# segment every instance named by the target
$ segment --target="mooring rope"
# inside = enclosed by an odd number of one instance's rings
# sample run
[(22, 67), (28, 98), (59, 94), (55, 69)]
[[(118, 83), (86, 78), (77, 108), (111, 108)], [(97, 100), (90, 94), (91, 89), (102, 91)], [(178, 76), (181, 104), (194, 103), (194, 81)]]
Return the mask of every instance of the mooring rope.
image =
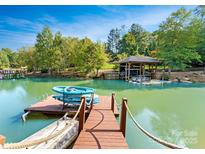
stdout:
[[(70, 127), (72, 122), (75, 120), (76, 120), (77, 117), (79, 113), (83, 103), (83, 101), (86, 101), (82, 99), (79, 107), (74, 117), (71, 120), (70, 119), (68, 124), (67, 119), (65, 125), (62, 129), (57, 132), (53, 134), (49, 134), (49, 135), (40, 139), (38, 139), (30, 141), (25, 141), (25, 144), (24, 142), (12, 143), (8, 143), (3, 145), (3, 148), (6, 149), (16, 149), (25, 148), (39, 144), (44, 143), (42, 142), (47, 142), (51, 139), (55, 138), (56, 137), (62, 133), (68, 128)], [(67, 113), (60, 119), (64, 119), (65, 117), (65, 115), (69, 114)]]
[(124, 102), (124, 103), (131, 118), (135, 125), (146, 135), (153, 140), (159, 143), (160, 144), (165, 146), (169, 148), (176, 149), (184, 149), (184, 147), (181, 147), (175, 144), (170, 143), (159, 138), (153, 135), (147, 131), (136, 121), (129, 108), (126, 102)]

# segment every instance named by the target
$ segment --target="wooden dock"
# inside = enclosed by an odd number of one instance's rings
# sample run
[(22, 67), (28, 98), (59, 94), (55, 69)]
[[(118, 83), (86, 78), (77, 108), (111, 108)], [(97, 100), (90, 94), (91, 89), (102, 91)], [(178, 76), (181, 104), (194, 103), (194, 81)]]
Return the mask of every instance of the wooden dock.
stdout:
[[(49, 148), (65, 148), (72, 143), (77, 136), (77, 138), (72, 147), (74, 149), (127, 149), (128, 145), (125, 138), (126, 122), (126, 110), (125, 103), (127, 103), (127, 99), (123, 99), (122, 106), (121, 116), (120, 121), (120, 126), (117, 122), (115, 116), (119, 115), (118, 109), (115, 103), (114, 94), (111, 96), (100, 96), (100, 102), (94, 105), (92, 98), (91, 104), (86, 109), (86, 98), (84, 97), (81, 98), (81, 103), (77, 110), (72, 112), (76, 113), (72, 120), (70, 124), (65, 123), (65, 119), (69, 120), (65, 116), (60, 119), (63, 122), (57, 121), (36, 133), (29, 137), (23, 141), (18, 143), (9, 144), (5, 144), (5, 137), (0, 135), (0, 148)], [(31, 112), (52, 113), (52, 114), (69, 112), (72, 110), (69, 108), (63, 108), (62, 104), (63, 103), (59, 101), (52, 98), (52, 96), (48, 96), (45, 100), (38, 102), (24, 110), (29, 113)], [(85, 120), (85, 116), (87, 110), (87, 117), (86, 123)], [(76, 119), (78, 115), (79, 123)]]
[[(111, 108), (111, 97), (107, 96), (101, 96), (101, 102), (93, 107), (85, 123), (83, 128), (80, 133), (73, 147), (75, 149), (127, 149), (128, 147), (124, 136), (117, 122), (112, 109)], [(116, 110), (117, 109), (115, 103), (113, 103), (114, 105), (114, 110)]]
[[(66, 108), (68, 107), (63, 108), (63, 103), (60, 101), (55, 99), (51, 96), (49, 96), (44, 100), (40, 101), (32, 105), (24, 110), (26, 112), (34, 112), (50, 114), (65, 114), (66, 112), (70, 114), (68, 115), (74, 115), (76, 113), (77, 109), (75, 108)], [(110, 109), (111, 107), (111, 103), (105, 103), (111, 100), (111, 97), (109, 96), (99, 96), (100, 102), (97, 106), (101, 107), (102, 106), (106, 109)], [(117, 108), (115, 104), (115, 109), (114, 114), (115, 116), (119, 116), (119, 113)], [(89, 112), (89, 107), (86, 111), (86, 114), (90, 113)]]

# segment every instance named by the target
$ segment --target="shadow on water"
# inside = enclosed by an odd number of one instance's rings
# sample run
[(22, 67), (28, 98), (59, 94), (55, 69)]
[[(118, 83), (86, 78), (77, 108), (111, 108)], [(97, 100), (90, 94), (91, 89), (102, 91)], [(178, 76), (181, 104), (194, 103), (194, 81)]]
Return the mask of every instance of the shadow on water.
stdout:
[(155, 85), (145, 85), (132, 83), (126, 82), (122, 80), (94, 80), (88, 84), (84, 83), (77, 85), (80, 86), (87, 86), (98, 89), (111, 90), (116, 90), (121, 91), (129, 89), (133, 89), (148, 90), (160, 90), (174, 88), (205, 88), (205, 83), (180, 83), (174, 82), (165, 84)]
[[(35, 120), (47, 120), (51, 119), (50, 120), (54, 119), (58, 119), (62, 117), (62, 115), (56, 115), (52, 114), (54, 115), (50, 114), (48, 115), (40, 113), (29, 113), (31, 114), (27, 115), (26, 120), (32, 120), (30, 121)], [(15, 115), (10, 117), (9, 119), (10, 119), (12, 124), (16, 123), (23, 122), (22, 120), (22, 116), (24, 113), (25, 112), (21, 112)]]
[(21, 117), (24, 113), (25, 112), (21, 112), (15, 115), (10, 117), (9, 119), (10, 119), (12, 124), (15, 123), (20, 123), (18, 122), (22, 120)]

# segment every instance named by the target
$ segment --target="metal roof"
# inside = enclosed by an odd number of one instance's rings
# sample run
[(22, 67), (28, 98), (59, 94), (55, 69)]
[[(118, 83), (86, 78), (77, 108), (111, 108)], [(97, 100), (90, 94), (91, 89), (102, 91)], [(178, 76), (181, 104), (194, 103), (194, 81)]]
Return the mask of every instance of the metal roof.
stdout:
[(160, 63), (160, 61), (155, 58), (150, 57), (146, 56), (131, 56), (129, 57), (124, 59), (118, 62), (118, 63), (122, 64), (120, 63)]

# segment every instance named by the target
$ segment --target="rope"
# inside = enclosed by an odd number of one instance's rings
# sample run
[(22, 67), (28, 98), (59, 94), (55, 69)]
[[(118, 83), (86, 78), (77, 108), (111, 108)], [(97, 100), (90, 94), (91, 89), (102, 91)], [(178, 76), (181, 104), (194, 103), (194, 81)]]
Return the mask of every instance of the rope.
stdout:
[(146, 135), (150, 138), (159, 143), (162, 145), (163, 145), (169, 148), (176, 149), (184, 149), (184, 147), (181, 147), (175, 144), (170, 143), (163, 140), (159, 138), (154, 136), (154, 135), (151, 134), (147, 131), (136, 121), (129, 108), (126, 102), (124, 102), (124, 103), (131, 118), (136, 126)]
[[(44, 143), (42, 142), (47, 142), (47, 141), (56, 137), (62, 133), (68, 128), (70, 127), (72, 122), (75, 120), (76, 120), (77, 117), (79, 113), (83, 103), (83, 99), (82, 98), (81, 103), (74, 117), (69, 121), (71, 123), (67, 123), (67, 120), (64, 127), (64, 128), (54, 134), (53, 133), (52, 135), (53, 131), (47, 136), (40, 139), (38, 139), (31, 141), (26, 141), (25, 143), (21, 142), (15, 143), (10, 143), (4, 144), (3, 148), (6, 149), (16, 149), (25, 148), (39, 144)], [(65, 115), (66, 117), (68, 113), (67, 113), (60, 119), (64, 119), (65, 117)], [(54, 131), (56, 129), (55, 127)], [(57, 123), (58, 125), (58, 120)]]

